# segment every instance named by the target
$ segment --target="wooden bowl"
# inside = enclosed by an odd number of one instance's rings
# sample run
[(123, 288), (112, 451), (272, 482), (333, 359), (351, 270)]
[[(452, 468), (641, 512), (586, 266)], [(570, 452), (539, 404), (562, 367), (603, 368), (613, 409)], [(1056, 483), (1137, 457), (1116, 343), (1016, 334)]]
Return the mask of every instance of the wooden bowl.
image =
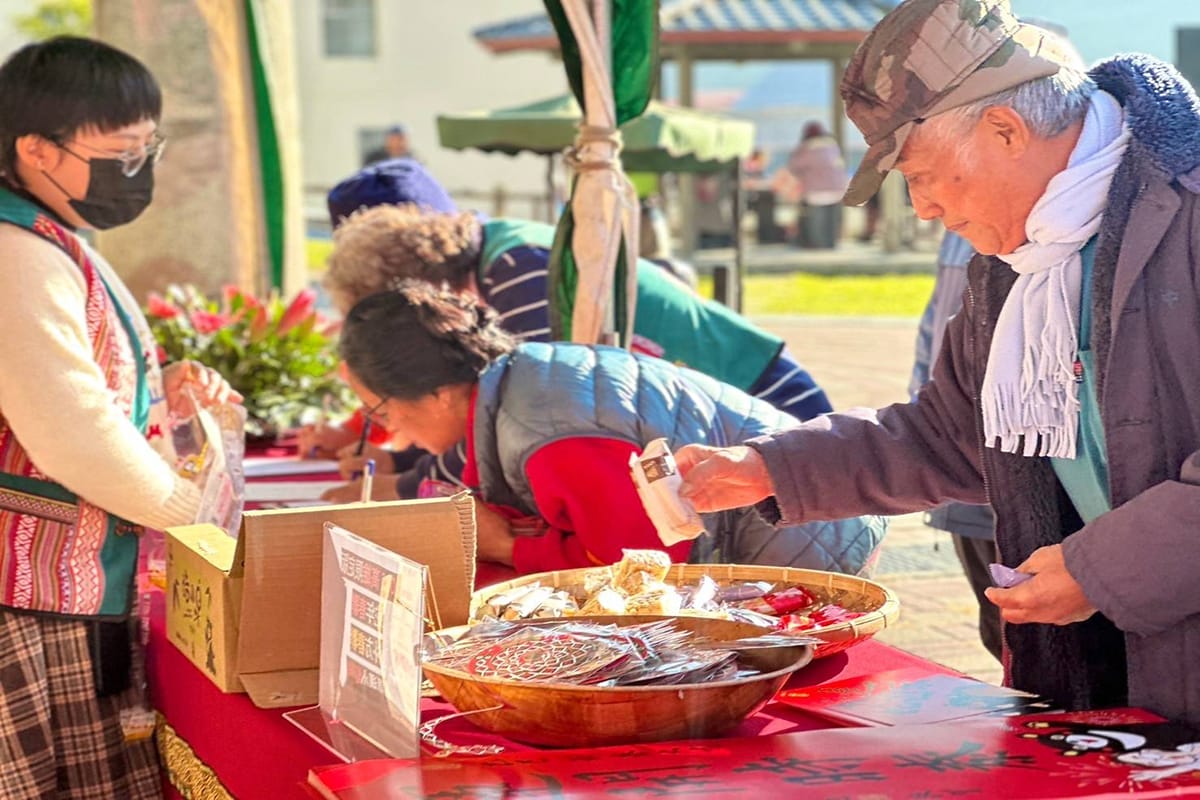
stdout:
[[(665, 580), (671, 584), (682, 585), (694, 582), (706, 574), (722, 585), (734, 582), (767, 581), (781, 586), (801, 585), (825, 604), (837, 604), (851, 611), (863, 612), (863, 616), (844, 622), (814, 628), (801, 633), (820, 639), (813, 657), (820, 658), (845, 650), (895, 623), (899, 616), (899, 598), (889, 589), (868, 579), (840, 573), (787, 567), (723, 564), (676, 564), (671, 566)], [(610, 567), (596, 567), (531, 574), (505, 582), (481, 588), (472, 595), (470, 618), (476, 621), (488, 598), (505, 590), (536, 582), (556, 588), (581, 589), (587, 574)]]
[[(744, 652), (740, 659), (764, 672), (750, 677), (708, 683), (661, 686), (600, 687), (565, 684), (532, 683), (480, 677), (434, 664), (424, 664), (424, 672), (445, 700), (461, 712), (502, 707), (470, 716), (471, 723), (515, 741), (551, 747), (586, 747), (718, 736), (761, 708), (781, 688), (791, 674), (812, 661), (812, 645)], [(762, 627), (715, 618), (681, 617), (675, 619), (679, 627), (723, 640), (762, 635)], [(664, 617), (575, 617), (576, 621), (632, 625)], [(466, 625), (440, 632), (453, 638), (467, 630)]]

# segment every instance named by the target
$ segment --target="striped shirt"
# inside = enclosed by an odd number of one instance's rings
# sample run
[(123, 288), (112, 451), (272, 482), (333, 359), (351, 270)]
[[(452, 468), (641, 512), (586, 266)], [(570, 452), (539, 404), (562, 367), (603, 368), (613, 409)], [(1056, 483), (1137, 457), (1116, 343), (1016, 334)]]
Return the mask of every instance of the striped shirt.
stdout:
[(548, 252), (540, 247), (520, 246), (507, 251), (483, 267), (483, 271), (478, 283), (482, 301), (497, 312), (503, 328), (521, 342), (545, 342), (551, 339), (548, 298)]

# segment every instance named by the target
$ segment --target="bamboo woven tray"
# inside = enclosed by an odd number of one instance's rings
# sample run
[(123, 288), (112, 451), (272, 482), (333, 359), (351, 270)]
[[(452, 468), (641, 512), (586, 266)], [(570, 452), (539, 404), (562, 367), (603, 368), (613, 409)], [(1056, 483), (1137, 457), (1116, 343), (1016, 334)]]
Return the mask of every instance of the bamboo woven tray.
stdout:
[[(729, 680), (692, 684), (600, 687), (552, 683), (534, 683), (472, 675), (437, 664), (423, 664), (424, 673), (445, 700), (461, 712), (475, 712), (469, 718), (473, 724), (517, 741), (552, 747), (587, 747), (720, 736), (767, 703), (795, 671), (812, 661), (812, 645), (800, 643), (796, 646), (743, 653), (742, 660), (762, 670), (761, 674)], [(746, 623), (713, 618), (678, 617), (677, 626), (723, 641), (761, 634), (762, 628)], [(623, 625), (634, 624), (664, 617), (582, 617), (578, 621)], [(455, 638), (468, 628), (461, 626), (440, 633)]]
[[(813, 657), (820, 658), (840, 652), (894, 624), (899, 617), (899, 599), (891, 590), (870, 580), (840, 573), (785, 567), (725, 564), (674, 564), (664, 580), (675, 585), (692, 583), (706, 574), (721, 584), (743, 581), (768, 581), (780, 586), (801, 585), (825, 604), (833, 603), (852, 611), (864, 612), (862, 616), (852, 620), (803, 631), (803, 635), (810, 635), (823, 641), (817, 647)], [(503, 591), (536, 582), (556, 588), (582, 587), (585, 574), (610, 567), (597, 567), (532, 574), (479, 589), (472, 595), (470, 620), (479, 620), (481, 608), (488, 598)]]

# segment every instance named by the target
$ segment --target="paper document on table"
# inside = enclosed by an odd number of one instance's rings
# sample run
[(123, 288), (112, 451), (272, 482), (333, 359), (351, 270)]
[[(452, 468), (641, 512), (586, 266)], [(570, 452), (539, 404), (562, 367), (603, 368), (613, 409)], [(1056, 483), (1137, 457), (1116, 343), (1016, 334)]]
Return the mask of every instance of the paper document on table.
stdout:
[(250, 502), (295, 501), (318, 500), (324, 492), (330, 489), (344, 485), (343, 481), (284, 481), (282, 482), (248, 482), (245, 487), (245, 501)]
[(329, 459), (315, 459), (281, 458), (265, 456), (246, 457), (243, 461), (244, 473), (247, 478), (319, 474), (326, 473), (335, 475), (338, 471), (338, 461)]

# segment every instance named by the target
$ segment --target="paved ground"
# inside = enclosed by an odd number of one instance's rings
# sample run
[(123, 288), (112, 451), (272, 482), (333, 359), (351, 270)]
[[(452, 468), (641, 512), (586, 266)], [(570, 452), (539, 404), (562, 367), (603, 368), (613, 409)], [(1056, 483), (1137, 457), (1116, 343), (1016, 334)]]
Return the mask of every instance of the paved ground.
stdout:
[[(922, 525), (919, 513), (893, 518), (875, 578), (899, 594), (901, 605), (900, 623), (878, 636), (884, 641), (987, 681), (1000, 682), (1001, 668), (980, 643), (976, 628), (976, 603), (955, 556), (948, 535)], [(858, 406), (877, 407), (906, 399), (917, 321), (913, 319), (766, 317), (755, 321), (781, 336), (826, 390), (835, 408)]]

